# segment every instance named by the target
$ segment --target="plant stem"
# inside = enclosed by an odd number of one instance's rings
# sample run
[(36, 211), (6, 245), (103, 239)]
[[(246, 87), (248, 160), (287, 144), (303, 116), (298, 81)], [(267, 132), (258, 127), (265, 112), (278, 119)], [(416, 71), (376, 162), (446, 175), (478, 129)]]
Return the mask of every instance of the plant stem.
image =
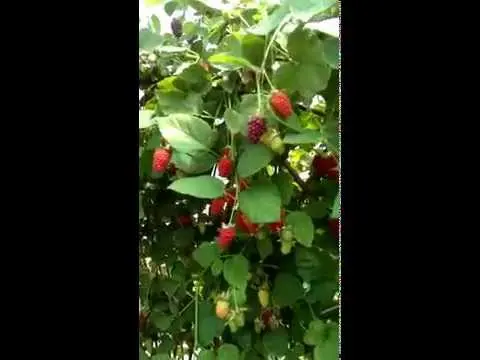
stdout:
[(197, 347), (198, 341), (198, 285), (198, 279), (197, 282), (195, 286), (195, 319), (194, 338), (194, 342), (193, 351), (195, 351)]
[(283, 167), (291, 174), (294, 179), (302, 189), (304, 192), (309, 193), (308, 188), (306, 184), (300, 177), (297, 172), (293, 169), (289, 163), (285, 160), (282, 164)]
[(267, 81), (271, 89), (274, 89), (275, 88), (268, 76), (266, 71), (264, 70), (263, 69), (263, 74), (264, 74)]
[(332, 311), (338, 309), (336, 308), (340, 308), (339, 307), (338, 303), (337, 305), (335, 305), (329, 308), (322, 310), (320, 314), (323, 315), (324, 315)]
[(291, 15), (288, 15), (278, 26), (274, 33), (273, 34), (266, 48), (261, 66), (261, 71), (263, 72), (265, 68), (266, 61), (271, 47), (273, 44), (276, 37), (281, 30), (284, 25), (289, 21), (290, 21)]

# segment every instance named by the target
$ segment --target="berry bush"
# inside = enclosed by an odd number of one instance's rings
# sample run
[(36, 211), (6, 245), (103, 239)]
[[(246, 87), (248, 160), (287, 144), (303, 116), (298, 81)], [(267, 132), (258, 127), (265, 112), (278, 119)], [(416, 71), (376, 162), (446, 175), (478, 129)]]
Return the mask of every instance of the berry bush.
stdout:
[[(148, 28), (140, 30), (139, 82), (142, 93), (139, 109), (139, 312), (140, 359), (166, 360), (171, 359), (226, 360), (285, 359), (333, 360), (339, 357), (339, 73), (338, 5), (335, 0), (314, 1), (306, 0), (250, 1), (176, 0), (165, 2), (150, 0), (163, 6), (172, 19), (170, 24), (161, 24), (154, 15)], [(171, 30), (162, 34), (161, 27)]]

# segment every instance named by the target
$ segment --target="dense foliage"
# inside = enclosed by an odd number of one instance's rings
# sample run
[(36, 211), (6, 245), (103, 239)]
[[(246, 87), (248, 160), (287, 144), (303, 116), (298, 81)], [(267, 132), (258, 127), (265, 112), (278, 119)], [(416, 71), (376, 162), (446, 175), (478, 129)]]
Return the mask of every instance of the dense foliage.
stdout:
[[(333, 360), (339, 357), (339, 228), (339, 76), (338, 5), (335, 0), (309, 0), (253, 1), (176, 0), (165, 2), (150, 0), (164, 6), (166, 13), (174, 16), (171, 24), (161, 24), (156, 16), (152, 17), (148, 28), (140, 30), (139, 82), (142, 93), (139, 112), (139, 206), (140, 358), (157, 360), (195, 358), (203, 360), (296, 359)], [(186, 9), (195, 9), (195, 16), (185, 19)], [(162, 34), (160, 27), (170, 27), (172, 33)]]

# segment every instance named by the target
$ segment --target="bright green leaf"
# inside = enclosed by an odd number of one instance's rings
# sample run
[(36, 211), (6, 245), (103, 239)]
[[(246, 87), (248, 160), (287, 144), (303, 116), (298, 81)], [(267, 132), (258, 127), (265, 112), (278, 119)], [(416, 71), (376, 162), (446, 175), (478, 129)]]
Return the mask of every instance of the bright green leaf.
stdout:
[(314, 237), (314, 233), (315, 229), (311, 217), (304, 212), (296, 211), (288, 214), (286, 218), (286, 224), (291, 226), (295, 238), (298, 242), (307, 247), (311, 247)]
[(246, 67), (256, 71), (260, 70), (256, 66), (250, 63), (247, 59), (235, 56), (228, 53), (219, 53), (213, 55), (208, 58), (208, 62), (217, 67), (226, 69), (230, 70), (242, 67)]
[(327, 86), (331, 71), (331, 68), (326, 64), (295, 64), (287, 63), (280, 66), (280, 68), (275, 72), (273, 80), (274, 83), (277, 88), (287, 89), (291, 93), (297, 91), (301, 94), (306, 94), (311, 95), (323, 90)]
[(161, 28), (160, 21), (156, 15), (152, 15), (150, 19), (150, 26), (153, 32), (159, 34), (160, 34)]
[(272, 240), (267, 236), (262, 237), (264, 238), (259, 239), (256, 241), (257, 247), (257, 249), (262, 260), (264, 259), (273, 253), (273, 249)]
[(326, 340), (326, 332), (327, 328), (325, 323), (321, 320), (315, 320), (311, 321), (307, 330), (304, 335), (304, 340), (305, 344), (313, 346), (320, 345)]
[(318, 131), (310, 130), (312, 131), (303, 131), (305, 132), (295, 134), (291, 133), (286, 134), (283, 140), (285, 144), (315, 144), (319, 142), (320, 142), (321, 136), (320, 132)]
[(212, 199), (217, 198), (223, 196), (224, 190), (224, 183), (220, 180), (214, 177), (207, 175), (201, 175), (201, 176), (182, 178), (175, 181), (168, 186), (168, 189), (175, 191), (182, 194), (188, 195), (199, 198), (208, 199)]
[(201, 151), (185, 153), (175, 150), (172, 153), (172, 163), (175, 164), (175, 167), (188, 174), (194, 174), (203, 173), (211, 169), (217, 160), (215, 156), (205, 151)]
[(284, 4), (274, 10), (271, 14), (263, 18), (259, 23), (252, 27), (247, 30), (253, 34), (260, 35), (266, 35), (270, 32), (278, 27), (282, 21), (286, 21), (286, 18), (291, 16), (289, 15), (290, 10), (287, 4)]
[(195, 261), (196, 261), (204, 268), (208, 267), (215, 261), (219, 258), (220, 252), (218, 247), (216, 243), (203, 242), (196, 248), (192, 255)]
[(231, 344), (223, 344), (218, 350), (217, 360), (239, 360), (240, 356), (239, 350), (238, 349), (235, 345)]
[(315, 64), (319, 65), (324, 63), (323, 54), (324, 51), (322, 42), (314, 33), (301, 27), (296, 27), (298, 28), (288, 36), (288, 41), (287, 48), (290, 55), (293, 59), (303, 64)]
[(235, 255), (224, 262), (223, 274), (225, 279), (231, 286), (241, 288), (245, 288), (247, 284), (248, 280), (248, 276), (249, 264), (248, 260), (242, 255)]
[(144, 3), (146, 7), (156, 6), (161, 4), (164, 1), (162, 0), (143, 0), (143, 4)]
[(272, 295), (275, 302), (279, 307), (289, 306), (293, 305), (296, 301), (303, 297), (304, 291), (300, 280), (296, 277), (288, 273), (279, 273), (275, 279)]
[(154, 123), (153, 119), (152, 121), (152, 116), (154, 112), (151, 110), (139, 110), (139, 129), (141, 129), (149, 127), (153, 125)]
[(239, 204), (240, 208), (246, 215), (252, 223), (273, 223), (279, 221), (281, 217), (281, 196), (277, 187), (273, 184), (257, 184), (239, 193)]
[(145, 29), (139, 31), (139, 48), (145, 50), (151, 50), (157, 47), (161, 44), (163, 43), (163, 38), (161, 35), (154, 33), (149, 30)]
[(317, 345), (314, 349), (314, 360), (338, 360), (338, 339), (333, 337), (329, 337), (327, 341), (326, 341), (321, 345)]
[(237, 167), (238, 175), (243, 178), (248, 177), (256, 173), (268, 165), (273, 158), (273, 152), (269, 148), (262, 144), (248, 144), (245, 148), (245, 150), (240, 154)]
[(287, 2), (290, 6), (291, 13), (298, 19), (304, 22), (306, 22), (311, 19), (314, 15), (318, 14), (327, 10), (331, 7), (336, 4), (337, 0), (288, 0)]
[(250, 34), (240, 36), (241, 49), (242, 57), (246, 59), (255, 66), (260, 67), (262, 63), (265, 47), (265, 42), (264, 38)]
[(171, 114), (170, 116), (157, 118), (157, 123), (163, 137), (169, 142), (171, 146), (177, 150), (185, 152), (196, 151), (200, 150), (207, 151), (209, 150), (216, 138), (216, 134), (205, 121), (186, 114)]
[(215, 352), (212, 350), (203, 349), (199, 355), (198, 358), (198, 360), (215, 360)]
[(287, 353), (288, 349), (288, 344), (289, 340), (287, 331), (283, 328), (279, 328), (265, 334), (262, 341), (265, 348), (269, 354), (276, 356), (281, 357)]

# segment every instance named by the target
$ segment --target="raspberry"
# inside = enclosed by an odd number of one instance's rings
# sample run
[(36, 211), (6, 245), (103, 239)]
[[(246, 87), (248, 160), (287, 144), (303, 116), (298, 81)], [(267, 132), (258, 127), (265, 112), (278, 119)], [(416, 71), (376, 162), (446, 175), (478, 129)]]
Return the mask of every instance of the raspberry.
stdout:
[(167, 168), (169, 164), (171, 157), (171, 151), (168, 150), (164, 148), (159, 148), (155, 150), (153, 157), (153, 161), (152, 165), (153, 171), (158, 172), (164, 172)]
[(229, 247), (236, 235), (236, 231), (235, 227), (231, 226), (227, 227), (223, 227), (219, 229), (218, 228), (218, 232), (217, 243), (220, 248), (220, 249), (225, 250)]
[(236, 227), (240, 230), (249, 234), (250, 235), (255, 235), (258, 229), (258, 225), (257, 224), (253, 224), (243, 213), (239, 212), (238, 212), (236, 216)]
[(336, 181), (338, 184), (339, 180), (339, 173), (338, 168), (333, 168), (329, 170), (328, 170), (326, 174), (326, 176), (328, 179)]
[(232, 160), (227, 156), (229, 155), (223, 155), (217, 164), (218, 172), (221, 177), (229, 177), (231, 173), (233, 168), (233, 164)]
[(281, 91), (277, 90), (271, 94), (270, 100), (270, 104), (272, 108), (276, 115), (283, 119), (287, 118), (293, 114), (292, 106), (289, 98), (287, 94)]
[(337, 162), (336, 158), (332, 155), (323, 156), (319, 155), (318, 155), (316, 156), (315, 156), (312, 162), (312, 166), (314, 174), (318, 177), (322, 177), (326, 175), (332, 169), (337, 167)]
[(253, 143), (258, 143), (261, 137), (266, 131), (267, 130), (264, 118), (261, 117), (257, 115), (250, 117), (248, 124), (248, 136), (249, 140)]
[(210, 208), (210, 214), (213, 216), (217, 216), (221, 214), (226, 201), (225, 198), (218, 198), (213, 200), (212, 200)]

